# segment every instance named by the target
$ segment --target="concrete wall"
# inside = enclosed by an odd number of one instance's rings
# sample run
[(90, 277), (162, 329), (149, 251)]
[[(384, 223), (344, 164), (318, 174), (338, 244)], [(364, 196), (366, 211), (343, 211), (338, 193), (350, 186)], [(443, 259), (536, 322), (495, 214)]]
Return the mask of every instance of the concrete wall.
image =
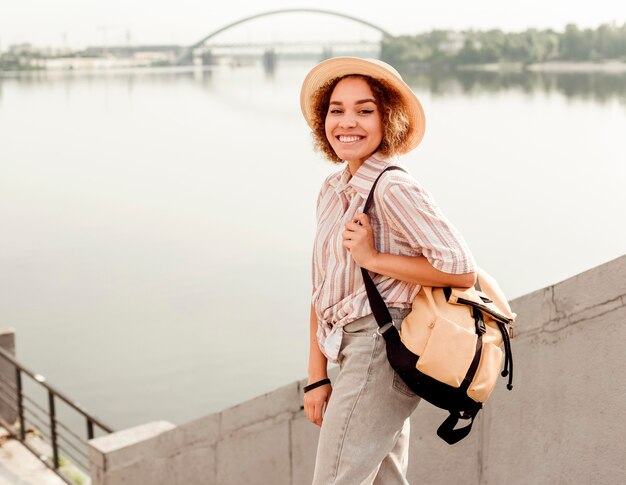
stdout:
[[(555, 285), (518, 298), (510, 303), (518, 316), (516, 337), (513, 341), (515, 375), (513, 392), (507, 391), (503, 377), (467, 439), (451, 447), (435, 436), (435, 431), (446, 413), (422, 402), (412, 418), (411, 451), (408, 482), (416, 484), (528, 485), (555, 484), (626, 484), (626, 422), (622, 416), (626, 404), (626, 256), (617, 259)], [(308, 484), (311, 480), (318, 430), (305, 419), (301, 410), (303, 382), (294, 382), (271, 393), (178, 427), (166, 422), (152, 423), (92, 440), (90, 450), (94, 485), (140, 484)]]

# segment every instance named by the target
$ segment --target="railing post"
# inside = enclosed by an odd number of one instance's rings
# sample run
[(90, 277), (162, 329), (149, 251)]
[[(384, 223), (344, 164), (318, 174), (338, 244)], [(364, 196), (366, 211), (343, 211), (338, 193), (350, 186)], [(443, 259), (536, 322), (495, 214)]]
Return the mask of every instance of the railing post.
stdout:
[(18, 366), (15, 367), (16, 377), (16, 382), (17, 404), (18, 408), (19, 424), (20, 428), (19, 437), (20, 441), (25, 442), (25, 422), (24, 418), (23, 397), (22, 381), (21, 370)]
[(57, 439), (56, 418), (54, 397), (54, 393), (50, 390), (48, 392), (49, 409), (50, 413), (50, 423), (51, 437), (53, 453), (53, 458), (54, 468), (57, 469), (59, 468), (59, 463), (58, 448)]
[(87, 436), (88, 440), (90, 440), (94, 438), (94, 431), (93, 422), (91, 419), (87, 418)]
[[(15, 378), (16, 376), (15, 370), (16, 366), (9, 360), (5, 359), (0, 356), (0, 387), (3, 392), (4, 398), (0, 400), (0, 419), (4, 420), (10, 427), (18, 421), (17, 405), (16, 382)], [(15, 332), (13, 328), (0, 329), (0, 348), (11, 356), (15, 356)]]

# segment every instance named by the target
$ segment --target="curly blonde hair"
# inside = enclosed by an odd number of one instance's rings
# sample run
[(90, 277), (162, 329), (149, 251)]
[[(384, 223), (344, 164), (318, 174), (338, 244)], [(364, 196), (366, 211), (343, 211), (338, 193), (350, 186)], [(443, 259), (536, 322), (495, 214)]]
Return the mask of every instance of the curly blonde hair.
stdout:
[(315, 149), (320, 152), (329, 160), (334, 163), (340, 163), (344, 161), (337, 156), (326, 136), (325, 129), (325, 122), (329, 107), (331, 95), (338, 82), (349, 77), (356, 77), (364, 79), (372, 91), (378, 108), (381, 113), (383, 136), (381, 143), (376, 151), (385, 156), (408, 152), (408, 136), (410, 129), (410, 120), (405, 108), (404, 100), (398, 91), (385, 81), (360, 74), (352, 74), (345, 76), (332, 79), (317, 89), (312, 98), (313, 111), (312, 128), (313, 141)]

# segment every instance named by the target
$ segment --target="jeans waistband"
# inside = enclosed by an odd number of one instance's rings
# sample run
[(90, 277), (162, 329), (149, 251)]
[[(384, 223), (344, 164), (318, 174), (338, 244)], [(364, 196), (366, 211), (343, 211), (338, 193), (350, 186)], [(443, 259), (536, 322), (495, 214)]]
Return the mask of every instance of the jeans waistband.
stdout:
[[(369, 314), (345, 325), (344, 329), (349, 332), (352, 332), (364, 330), (374, 329), (378, 328), (378, 325), (373, 314)], [(402, 321), (411, 310), (411, 308), (404, 308), (390, 307), (389, 312), (397, 328), (399, 329)]]
[(411, 312), (412, 308), (390, 307), (388, 309), (392, 318), (397, 319), (401, 318), (403, 319)]

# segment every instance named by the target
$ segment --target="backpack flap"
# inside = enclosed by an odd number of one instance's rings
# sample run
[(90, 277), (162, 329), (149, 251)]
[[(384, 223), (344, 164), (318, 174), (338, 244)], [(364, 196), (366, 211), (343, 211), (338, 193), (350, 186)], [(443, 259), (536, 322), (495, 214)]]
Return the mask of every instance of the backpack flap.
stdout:
[[(459, 288), (446, 288), (445, 290), (448, 303), (459, 305), (468, 305), (478, 309), (486, 316), (489, 316), (498, 322), (506, 325), (510, 333), (510, 329), (514, 324), (516, 314), (511, 311), (505, 299), (498, 298), (494, 298), (492, 294), (472, 288), (465, 289)], [(496, 304), (498, 300), (505, 303), (505, 306)]]

